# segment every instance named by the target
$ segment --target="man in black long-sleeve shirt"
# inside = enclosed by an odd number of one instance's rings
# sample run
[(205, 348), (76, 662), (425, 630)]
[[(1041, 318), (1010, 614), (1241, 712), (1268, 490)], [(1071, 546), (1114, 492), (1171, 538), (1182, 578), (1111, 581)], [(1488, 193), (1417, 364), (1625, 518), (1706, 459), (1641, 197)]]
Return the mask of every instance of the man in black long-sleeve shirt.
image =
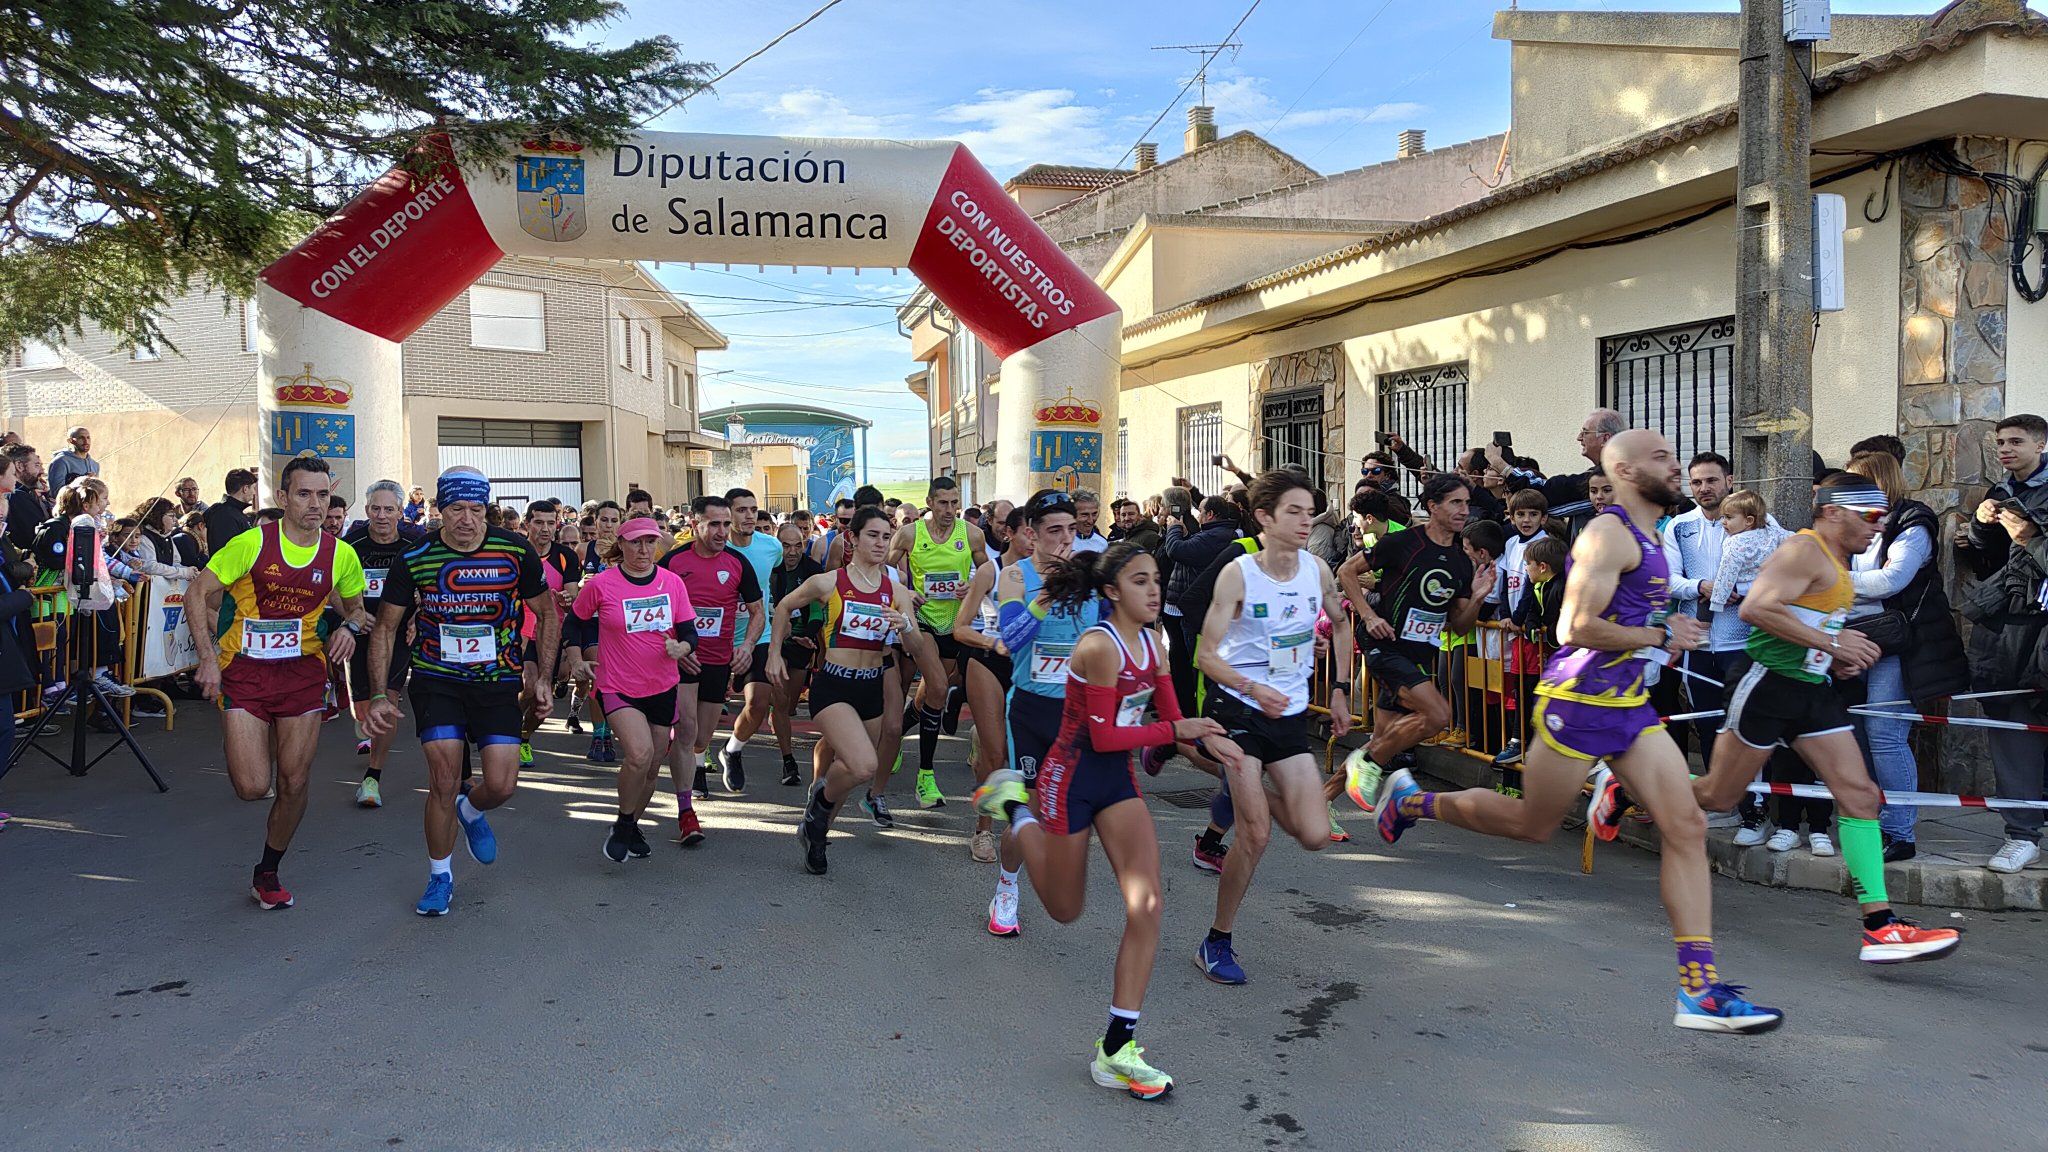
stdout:
[(7, 494), (7, 535), (10, 542), (23, 551), (30, 547), (38, 527), (52, 516), (51, 507), (36, 490), (35, 485), (44, 475), (44, 466), (35, 448), (18, 442), (0, 450), (0, 456), (12, 462), (16, 483), (15, 488)]
[(1531, 487), (1541, 490), (1548, 501), (1550, 515), (1577, 524), (1590, 514), (1588, 483), (1600, 470), (1600, 458), (1608, 439), (1626, 429), (1626, 420), (1617, 410), (1599, 407), (1589, 414), (1577, 436), (1582, 453), (1592, 465), (1585, 472), (1546, 477), (1532, 470), (1511, 466), (1498, 444), (1486, 447), (1487, 462), (1504, 476), (1511, 492)]
[(232, 539), (253, 526), (251, 510), (257, 496), (258, 486), (256, 474), (252, 470), (238, 468), (228, 471), (224, 481), (225, 497), (207, 508), (202, 517), (206, 532), (206, 545), (209, 552), (219, 552)]

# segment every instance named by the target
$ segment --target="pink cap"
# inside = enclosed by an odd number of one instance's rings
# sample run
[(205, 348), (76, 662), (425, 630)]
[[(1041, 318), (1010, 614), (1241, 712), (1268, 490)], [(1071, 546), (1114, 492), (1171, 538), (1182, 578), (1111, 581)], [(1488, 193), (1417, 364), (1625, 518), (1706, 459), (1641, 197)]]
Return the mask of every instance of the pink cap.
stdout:
[(620, 539), (626, 540), (659, 537), (663, 535), (663, 531), (653, 519), (646, 517), (638, 517), (623, 523), (618, 533)]

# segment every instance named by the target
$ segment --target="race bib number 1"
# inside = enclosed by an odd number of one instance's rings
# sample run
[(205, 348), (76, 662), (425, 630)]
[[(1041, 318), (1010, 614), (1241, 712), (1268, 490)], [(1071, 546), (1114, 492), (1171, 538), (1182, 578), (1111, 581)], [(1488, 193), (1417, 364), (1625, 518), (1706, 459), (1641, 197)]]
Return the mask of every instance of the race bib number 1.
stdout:
[(1049, 685), (1065, 685), (1069, 666), (1074, 646), (1070, 643), (1051, 643), (1040, 641), (1033, 643), (1032, 678), (1035, 683)]
[(262, 660), (278, 660), (293, 659), (302, 655), (302, 623), (299, 619), (271, 620), (243, 618), (242, 653), (252, 658)]
[(444, 624), (440, 628), (440, 643), (441, 657), (444, 662), (457, 665), (470, 665), (494, 663), (498, 656), (497, 639), (494, 627), (489, 624), (472, 624), (466, 625)]
[(1275, 677), (1283, 677), (1295, 675), (1309, 666), (1313, 648), (1314, 635), (1311, 630), (1272, 636), (1269, 652), (1269, 674)]
[(624, 599), (623, 606), (627, 633), (667, 633), (672, 627), (669, 595), (663, 594), (651, 597)]

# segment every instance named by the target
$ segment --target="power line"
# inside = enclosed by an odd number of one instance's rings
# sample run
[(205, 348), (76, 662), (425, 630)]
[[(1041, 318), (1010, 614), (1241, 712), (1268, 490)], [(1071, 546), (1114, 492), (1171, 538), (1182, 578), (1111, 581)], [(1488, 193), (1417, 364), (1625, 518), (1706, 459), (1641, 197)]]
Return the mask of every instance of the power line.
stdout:
[[(1206, 63), (1183, 86), (1173, 99), (1117, 161), (1112, 167), (1121, 167), (1125, 159), (1130, 157), (1139, 143), (1144, 141), (1176, 106), (1197, 81), (1205, 77)], [(1230, 43), (1251, 15), (1261, 4), (1263, 0), (1254, 0), (1251, 4), (1220, 42), (1226, 44)]]
[[(1427, 68), (1410, 76), (1390, 92), (1380, 103), (1391, 103), (1392, 97), (1406, 90), (1410, 85), (1434, 72), (1453, 56), (1459, 54), (1482, 32), (1491, 28), (1493, 14), (1489, 13), (1485, 24), (1447, 51)], [(1351, 132), (1359, 123), (1353, 122), (1304, 159), (1304, 163), (1311, 162)]]
[(1269, 135), (1285, 118), (1350, 50), (1364, 34), (1391, 5), (1394, 0), (1385, 0), (1359, 30), (1279, 115), (1263, 130), (1262, 135)]
[(698, 88), (684, 94), (642, 120), (638, 126), (644, 127), (656, 118), (685, 103), (697, 93), (709, 89), (748, 63), (764, 54), (788, 37), (817, 19), (832, 8), (837, 6), (843, 0), (828, 0), (823, 5), (801, 21), (774, 37), (769, 42), (718, 74)]

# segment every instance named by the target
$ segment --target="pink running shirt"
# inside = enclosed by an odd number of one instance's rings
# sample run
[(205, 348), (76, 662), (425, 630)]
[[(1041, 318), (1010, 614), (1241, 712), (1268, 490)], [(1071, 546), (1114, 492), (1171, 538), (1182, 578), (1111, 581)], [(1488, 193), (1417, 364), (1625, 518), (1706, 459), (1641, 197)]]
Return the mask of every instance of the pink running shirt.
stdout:
[(680, 678), (677, 663), (666, 655), (666, 640), (685, 635), (679, 628), (690, 628), (694, 615), (690, 596), (680, 576), (658, 566), (642, 581), (635, 581), (616, 566), (583, 581), (571, 611), (578, 619), (597, 619), (599, 630), (598, 660), (594, 678), (597, 689), (631, 697), (649, 697), (675, 690)]

